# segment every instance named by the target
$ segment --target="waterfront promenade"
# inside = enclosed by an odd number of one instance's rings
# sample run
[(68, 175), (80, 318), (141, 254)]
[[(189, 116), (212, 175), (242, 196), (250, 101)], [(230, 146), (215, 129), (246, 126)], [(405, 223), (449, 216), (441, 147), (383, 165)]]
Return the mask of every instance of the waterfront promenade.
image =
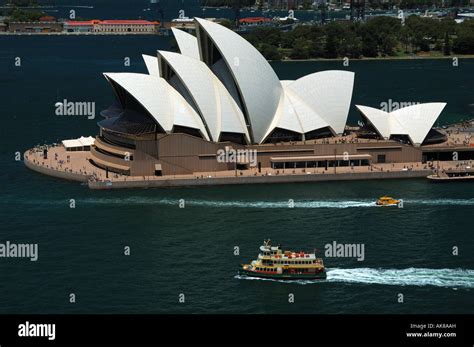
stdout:
[[(247, 170), (235, 170), (204, 172), (197, 172), (185, 175), (149, 176), (128, 176), (106, 171), (92, 164), (90, 160), (90, 151), (67, 151), (62, 144), (37, 146), (24, 153), (24, 162), (27, 167), (39, 173), (59, 178), (87, 183), (90, 189), (139, 188), (218, 185), (307, 182), (322, 181), (415, 178), (425, 177), (435, 173), (439, 170), (440, 174), (454, 170), (461, 170), (471, 171), (474, 166), (474, 160), (439, 161), (430, 161), (426, 163), (417, 162), (373, 164), (368, 166), (361, 166), (302, 168), (273, 169), (264, 167), (259, 173), (257, 168), (251, 168)], [(425, 150), (438, 150), (442, 147), (450, 146), (453, 151), (474, 147), (472, 121), (458, 124), (454, 124), (441, 130), (447, 137), (447, 141), (443, 143), (424, 146)], [(374, 140), (357, 138), (354, 132), (342, 137), (327, 138), (308, 141), (314, 144), (339, 144), (359, 142), (369, 142)], [(44, 158), (44, 149), (49, 154)]]
[[(148, 176), (127, 176), (109, 172), (107, 178), (107, 173), (89, 162), (89, 152), (69, 152), (61, 145), (48, 147), (48, 158), (43, 157), (44, 146), (24, 152), (24, 161), (27, 167), (35, 171), (54, 177), (87, 183), (90, 188), (95, 189), (165, 187), (240, 184), (309, 182), (319, 181), (412, 178), (426, 177), (437, 169), (437, 162), (419, 163), (390, 163), (356, 167), (340, 167), (296, 169), (280, 169), (262, 168), (260, 173), (255, 167), (248, 170), (202, 172), (186, 175)], [(474, 161), (442, 161), (439, 166), (441, 171), (472, 167)]]

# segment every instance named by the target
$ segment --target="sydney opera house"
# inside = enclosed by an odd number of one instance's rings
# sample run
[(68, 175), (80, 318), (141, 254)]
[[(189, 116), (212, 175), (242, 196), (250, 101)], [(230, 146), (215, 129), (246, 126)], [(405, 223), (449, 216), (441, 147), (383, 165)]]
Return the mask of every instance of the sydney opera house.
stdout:
[(256, 170), (269, 169), (344, 166), (367, 166), (378, 163), (424, 162), (432, 157), (432, 144), (445, 142), (447, 136), (432, 128), (446, 104), (442, 103), (417, 104), (390, 112), (366, 106), (356, 105), (364, 122), (364, 126), (350, 127), (346, 124), (351, 104), (355, 76), (351, 71), (321, 71), (293, 80), (280, 80), (266, 59), (246, 40), (234, 32), (214, 22), (196, 18), (196, 36), (180, 30), (172, 29), (180, 52), (157, 51), (157, 56), (143, 56), (149, 73), (103, 73), (117, 97), (115, 103), (100, 114), (105, 118), (98, 123), (100, 132), (90, 149), (87, 159), (90, 164), (99, 169), (128, 176), (155, 176), (182, 175), (250, 168), (250, 163), (243, 159), (233, 163), (217, 160), (217, 152), (225, 150), (251, 150), (257, 153)]

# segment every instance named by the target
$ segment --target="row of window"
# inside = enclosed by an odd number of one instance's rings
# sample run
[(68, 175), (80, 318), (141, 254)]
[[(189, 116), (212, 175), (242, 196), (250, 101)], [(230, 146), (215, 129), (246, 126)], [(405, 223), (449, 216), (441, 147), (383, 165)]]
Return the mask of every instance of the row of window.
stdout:
[(272, 263), (276, 264), (289, 265), (293, 265), (298, 264), (296, 265), (303, 264), (309, 264), (316, 263), (316, 260), (280, 260), (276, 260)]
[[(334, 167), (335, 160), (327, 160), (323, 161), (319, 161), (297, 162), (272, 162), (272, 169), (282, 169), (287, 168), (285, 169), (304, 168), (317, 168)], [(369, 160), (363, 159), (358, 159), (354, 160), (336, 160), (336, 167), (360, 166), (366, 166), (370, 165)]]
[(294, 261), (282, 260), (277, 260), (273, 261), (263, 261), (263, 264), (271, 266), (272, 265), (305, 265), (316, 264), (317, 262), (317, 260), (298, 260)]
[(277, 269), (265, 268), (257, 267), (256, 270), (258, 271), (271, 272), (275, 272), (276, 270)]
[(278, 253), (278, 252), (276, 249), (275, 251), (268, 252), (268, 251), (262, 253), (265, 255), (269, 255), (267, 256), (272, 255), (277, 255)]
[[(270, 272), (276, 272), (277, 270), (278, 269), (267, 268), (257, 267), (256, 269), (257, 271)], [(302, 268), (300, 269), (292, 269), (295, 271), (300, 272), (298, 273), (307, 272), (314, 273), (315, 271), (315, 269), (314, 268), (310, 269)]]
[[(155, 30), (152, 28), (144, 28), (146, 29), (138, 28), (129, 28), (123, 27), (125, 28), (109, 28), (99, 29), (83, 28), (75, 29), (79, 32), (151, 32)], [(75, 30), (73, 29), (68, 28), (66, 32), (74, 32)]]

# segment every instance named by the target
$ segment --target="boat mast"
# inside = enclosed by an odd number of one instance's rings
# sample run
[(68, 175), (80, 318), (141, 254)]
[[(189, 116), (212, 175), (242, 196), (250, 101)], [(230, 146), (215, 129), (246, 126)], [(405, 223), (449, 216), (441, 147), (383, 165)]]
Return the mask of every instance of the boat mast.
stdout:
[(241, 1), (239, 0), (233, 0), (234, 18), (235, 23), (235, 27), (238, 29), (240, 28), (240, 24), (241, 8)]
[(437, 152), (437, 176), (440, 177), (439, 170), (439, 149)]

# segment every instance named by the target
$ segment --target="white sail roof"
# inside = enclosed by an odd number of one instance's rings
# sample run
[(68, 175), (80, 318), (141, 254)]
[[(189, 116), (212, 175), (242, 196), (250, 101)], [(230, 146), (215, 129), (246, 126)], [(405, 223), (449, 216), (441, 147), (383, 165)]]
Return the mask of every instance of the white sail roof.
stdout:
[(316, 130), (329, 127), (334, 134), (339, 133), (343, 133), (347, 121), (352, 95), (354, 79), (354, 73), (350, 72), (333, 70), (335, 71), (329, 71), (317, 72), (294, 81), (281, 81), (284, 91), (282, 99), (273, 121), (265, 136), (266, 138), (276, 128), (280, 128), (303, 134)]
[(324, 123), (332, 129), (334, 133), (341, 134), (344, 132), (351, 102), (354, 82), (354, 73), (348, 71), (331, 70), (314, 73), (306, 76), (286, 85), (287, 89), (306, 106), (314, 113), (303, 112), (306, 119), (305, 123), (311, 130), (305, 129), (305, 132), (318, 129), (319, 125)]
[(309, 102), (301, 97), (290, 88), (285, 86), (285, 93), (290, 101), (292, 106), (297, 114), (298, 119), (301, 124), (303, 131), (303, 133), (307, 133), (311, 131), (321, 129), (329, 126), (329, 123), (319, 115)]
[(212, 72), (207, 65), (200, 61), (180, 54), (163, 51), (158, 51), (159, 60), (164, 59), (169, 66), (179, 78), (191, 96), (200, 113), (213, 141), (218, 141), (222, 132), (227, 132), (244, 134), (248, 142), (250, 141), (243, 114), (227, 90), (222, 83)]
[[(234, 133), (243, 134), (248, 143), (262, 143), (276, 127), (302, 134), (327, 127), (335, 134), (344, 132), (351, 100), (355, 73), (344, 71), (328, 71), (318, 72), (301, 78), (295, 81), (288, 80), (280, 81), (270, 65), (257, 49), (236, 33), (214, 22), (196, 18), (197, 38), (187, 32), (173, 28), (173, 33), (177, 41), (181, 54), (161, 51), (157, 57), (143, 55), (149, 74), (106, 74), (107, 78), (113, 79), (137, 99), (166, 131), (171, 131), (176, 124), (200, 130), (207, 139), (218, 142), (223, 133)], [(387, 126), (395, 130), (400, 118), (404, 118), (402, 113), (397, 117)], [(378, 127), (383, 128), (383, 119)]]
[(417, 145), (421, 145), (446, 105), (446, 103), (423, 103), (401, 108), (389, 113), (381, 110), (366, 106), (356, 105), (359, 110), (368, 120), (383, 138), (389, 139), (391, 135), (407, 135), (413, 144)]
[(279, 105), (272, 122), (270, 126), (265, 135), (264, 140), (277, 128), (285, 129), (291, 131), (301, 134), (305, 133), (304, 132), (302, 125), (293, 105), (292, 105), (285, 89), (285, 91), (282, 95)]
[(414, 144), (421, 144), (424, 140), (433, 126), (446, 105), (446, 103), (422, 103), (399, 109), (391, 113), (402, 127), (407, 130), (407, 134)]
[(157, 57), (143, 54), (142, 56), (144, 60), (149, 74), (152, 75), (156, 76), (160, 76), (159, 72), (158, 63)]
[(180, 52), (184, 55), (193, 58), (200, 60), (200, 54), (199, 49), (198, 42), (196, 37), (184, 31), (172, 27), (172, 32), (177, 42)]
[(152, 75), (133, 73), (103, 73), (106, 78), (112, 80), (123, 88), (140, 103), (166, 132), (171, 132), (174, 125), (179, 125), (199, 130), (205, 139), (209, 140), (208, 134), (200, 117), (178, 92), (173, 88), (162, 78)]
[[(219, 51), (233, 77), (242, 98), (242, 110), (248, 118), (247, 120), (250, 124), (252, 132), (253, 142), (260, 143), (263, 139), (273, 120), (275, 114), (280, 103), (280, 99), (282, 94), (282, 87), (277, 76), (267, 61), (258, 51), (258, 50), (238, 34), (216, 23), (201, 19), (196, 18), (198, 31), (199, 43), (203, 34), (208, 36)], [(201, 51), (201, 57), (203, 57), (203, 52)], [(200, 46), (200, 50), (204, 47)]]

